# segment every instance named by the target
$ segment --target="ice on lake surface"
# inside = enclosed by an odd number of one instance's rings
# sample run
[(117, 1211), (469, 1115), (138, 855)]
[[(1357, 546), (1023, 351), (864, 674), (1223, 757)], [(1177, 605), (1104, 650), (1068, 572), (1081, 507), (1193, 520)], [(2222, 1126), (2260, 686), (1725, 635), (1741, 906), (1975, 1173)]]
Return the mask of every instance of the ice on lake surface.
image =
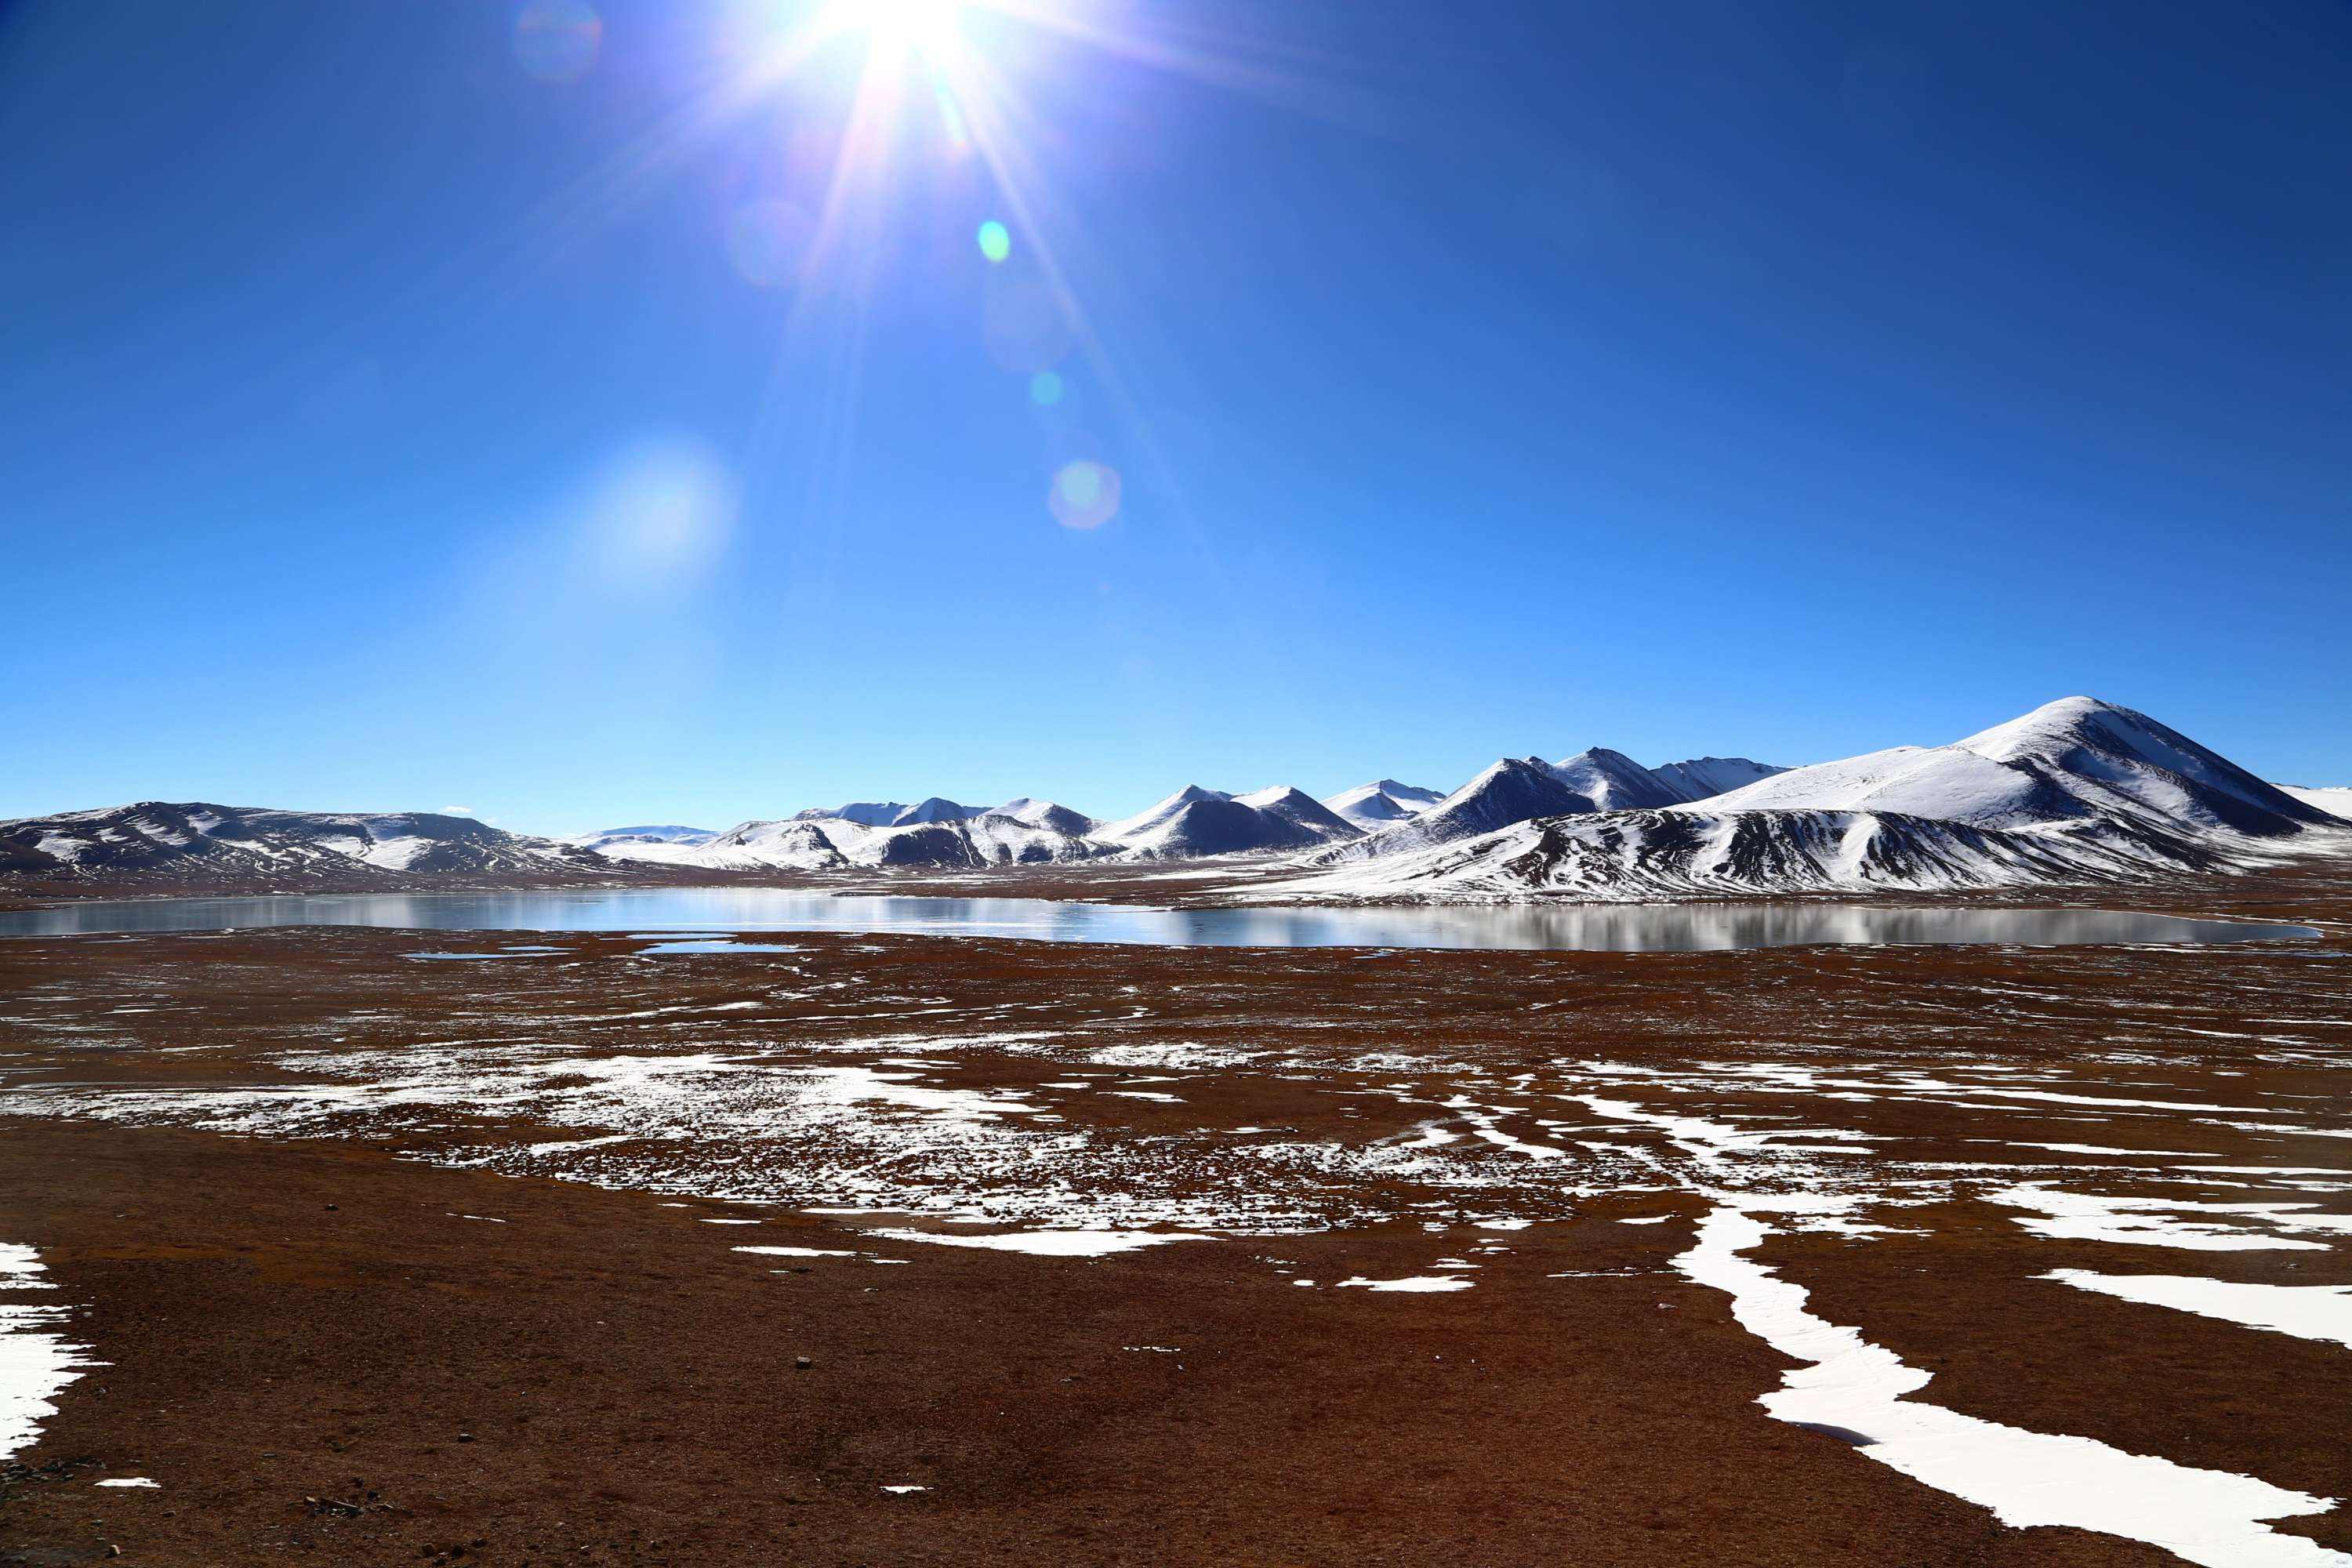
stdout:
[(106, 902), (0, 913), (0, 936), (44, 936), (332, 925), (415, 930), (709, 933), (714, 930), (880, 933), (1163, 946), (1697, 951), (1816, 944), (2164, 944), (2287, 939), (2318, 935), (2307, 927), (2190, 919), (2114, 910), (1932, 907), (1815, 902), (1352, 908), (1158, 909), (1047, 900), (866, 896), (735, 889), (633, 889), (603, 890), (232, 897)]

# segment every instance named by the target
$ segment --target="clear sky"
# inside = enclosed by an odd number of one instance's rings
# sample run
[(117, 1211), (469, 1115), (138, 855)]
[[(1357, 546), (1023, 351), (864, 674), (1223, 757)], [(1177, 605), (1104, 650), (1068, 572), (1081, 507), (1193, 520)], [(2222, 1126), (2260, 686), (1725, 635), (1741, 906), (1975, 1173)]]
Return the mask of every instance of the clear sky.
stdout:
[(559, 831), (655, 820), (719, 825), (849, 798), (1040, 795), (1118, 816), (1186, 783), (1333, 790), (1380, 774), (1449, 788), (1496, 756), (1612, 745), (1649, 763), (1708, 752), (1791, 763), (1960, 734), (2074, 691), (2126, 702), (2287, 783), (2352, 783), (2352, 18), (2336, 2), (1976, 3), (1023, 0), (1008, 11), (941, 0), (17, 0), (0, 24), (0, 817), (152, 797), (320, 808), (469, 807), (509, 826)]

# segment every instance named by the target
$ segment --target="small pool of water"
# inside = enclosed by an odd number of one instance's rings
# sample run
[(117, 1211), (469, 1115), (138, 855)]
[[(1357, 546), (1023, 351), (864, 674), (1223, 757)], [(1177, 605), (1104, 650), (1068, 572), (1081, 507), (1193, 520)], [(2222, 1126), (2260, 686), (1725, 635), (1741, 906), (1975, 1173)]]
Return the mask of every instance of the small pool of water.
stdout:
[(335, 925), (444, 931), (600, 931), (647, 936), (721, 931), (883, 932), (1140, 945), (1642, 951), (1695, 951), (1816, 944), (2163, 944), (2279, 940), (2319, 935), (2308, 927), (2209, 921), (2105, 910), (2039, 910), (1801, 902), (1314, 909), (1276, 908), (1171, 910), (1027, 899), (848, 896), (758, 889), (633, 889), (596, 890), (205, 898), (103, 902), (0, 914), (0, 937), (210, 931), (296, 925)]

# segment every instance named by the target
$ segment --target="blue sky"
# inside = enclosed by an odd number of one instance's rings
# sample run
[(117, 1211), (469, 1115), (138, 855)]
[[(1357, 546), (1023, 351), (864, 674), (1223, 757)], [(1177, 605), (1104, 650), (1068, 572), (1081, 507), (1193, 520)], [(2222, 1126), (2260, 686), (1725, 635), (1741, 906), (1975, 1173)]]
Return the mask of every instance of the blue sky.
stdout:
[(2352, 13), (2336, 4), (1218, 4), (1024, 0), (1031, 18), (905, 1), (604, 0), (596, 18), (462, 0), (57, 1), (0, 7), (0, 531), (9, 590), (0, 655), (0, 816), (154, 797), (324, 808), (467, 806), (520, 828), (735, 820), (848, 798), (1044, 795), (1116, 816), (1186, 783), (1332, 790), (1381, 773), (1449, 788), (1496, 756), (1613, 745), (1650, 763), (1710, 751), (1791, 763), (1958, 735), (2078, 690), (2137, 706), (2275, 779), (2352, 782)]

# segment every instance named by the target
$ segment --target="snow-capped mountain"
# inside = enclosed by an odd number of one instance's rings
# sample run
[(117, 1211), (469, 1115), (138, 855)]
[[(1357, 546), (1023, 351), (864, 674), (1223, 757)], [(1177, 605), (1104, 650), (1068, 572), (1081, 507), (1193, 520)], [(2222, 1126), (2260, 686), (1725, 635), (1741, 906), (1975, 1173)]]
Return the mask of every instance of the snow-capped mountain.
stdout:
[(614, 844), (606, 852), (618, 858), (722, 870), (838, 870), (849, 868), (850, 861), (835, 842), (835, 834), (857, 839), (888, 830), (866, 828), (847, 818), (795, 818), (782, 820), (758, 820), (742, 823), (699, 846), (676, 846)]
[(1052, 803), (1024, 796), (998, 807), (967, 805), (941, 796), (932, 796), (912, 805), (892, 802), (852, 802), (838, 807), (812, 807), (798, 812), (789, 820), (809, 822), (842, 822), (866, 828), (902, 827), (975, 819), (989, 814), (1020, 816), (1031, 809), (1052, 806)]
[(1136, 816), (1098, 827), (1095, 837), (1136, 858), (1191, 858), (1265, 850), (1310, 848), (1358, 834), (1357, 828), (1299, 791), (1281, 785), (1241, 797), (1188, 785)]
[(1554, 773), (1570, 790), (1591, 801), (1593, 810), (1611, 811), (1651, 808), (1682, 803), (1689, 797), (1620, 752), (1593, 747), (1552, 765)]
[(506, 832), (468, 817), (430, 813), (310, 813), (192, 803), (145, 802), (124, 806), (0, 823), (1, 868), (38, 877), (162, 881), (387, 882), (418, 875), (577, 879), (612, 871), (611, 864), (582, 846)]
[(1441, 801), (1409, 818), (1349, 843), (1335, 847), (1319, 858), (1334, 863), (1408, 854), (1489, 833), (1526, 820), (1595, 810), (1591, 798), (1572, 787), (1551, 764), (1537, 757), (1501, 759)]
[(1090, 859), (1112, 853), (1111, 847), (1054, 825), (1056, 813), (1084, 823), (1088, 820), (1048, 802), (1036, 802), (1036, 821), (988, 810), (967, 817), (873, 827), (840, 816), (747, 822), (697, 846), (617, 841), (605, 851), (618, 859), (719, 870), (831, 871), (902, 868), (969, 868)]
[(1093, 818), (1072, 808), (1049, 800), (1028, 796), (1016, 797), (991, 809), (986, 815), (1007, 817), (1032, 826), (1048, 828), (1072, 837), (1089, 837), (1100, 825)]
[(2150, 840), (2116, 823), (2071, 823), (2040, 830), (2011, 831), (1876, 811), (1763, 810), (1721, 813), (1685, 808), (1555, 816), (1400, 856), (1350, 864), (1253, 890), (1259, 896), (1498, 900), (1546, 896), (1622, 901), (1809, 892), (1929, 891), (2020, 885), (2145, 881), (2158, 870), (2208, 869), (2222, 863), (2220, 856), (2182, 841)]
[(1621, 752), (1595, 747), (1553, 763), (1538, 757), (1500, 760), (1450, 795), (1384, 822), (1360, 821), (1369, 837), (1328, 852), (1323, 858), (1335, 862), (1411, 854), (1542, 817), (1575, 814), (1661, 808), (1706, 797), (1693, 793), (1729, 778), (1749, 783), (1784, 771), (1740, 759), (1696, 759), (1649, 770)]
[(1319, 802), (1285, 784), (1237, 795), (1189, 785), (1131, 817), (1107, 823), (1034, 795), (980, 809), (936, 796), (916, 805), (862, 801), (715, 832), (675, 824), (614, 828), (562, 841), (518, 835), (454, 814), (294, 812), (161, 802), (0, 823), (0, 878), (207, 885), (394, 886), (432, 879), (576, 881), (697, 872), (849, 872), (1265, 855), (1293, 856), (1298, 877), (1253, 889), (1258, 896), (1632, 899), (2098, 883), (2246, 866), (2320, 848), (2352, 855), (2352, 790), (2277, 787), (2146, 715), (2086, 698), (2068, 698), (1945, 746), (1903, 746), (1792, 770), (1711, 756), (1645, 769), (1622, 753), (1597, 747), (1561, 761), (1507, 757), (1446, 796), (1383, 779)]
[(2352, 823), (2352, 786), (2325, 786), (2321, 787), (2276, 785), (2283, 793), (2342, 820)]
[(2219, 830), (2263, 839), (2292, 835), (2309, 826), (2329, 826), (2327, 814), (2265, 783), (2226, 759), (2142, 714), (2085, 697), (2063, 700), (1946, 746), (1896, 748), (1796, 769), (1706, 801), (1701, 810), (1727, 812), (1763, 808), (1890, 811), (1990, 827), (2027, 828), (2055, 823), (2122, 818), (2158, 832), (2199, 836)]
[(862, 826), (879, 827), (892, 826), (904, 814), (913, 808), (904, 803), (889, 802), (852, 802), (836, 808), (811, 807), (795, 814), (794, 820), (844, 820)]
[(692, 846), (707, 843), (719, 836), (717, 830), (674, 825), (654, 825), (610, 828), (566, 838), (563, 842), (601, 853), (611, 844), (658, 843)]
[(2172, 872), (2248, 865), (2292, 852), (2315, 829), (2329, 847), (2352, 847), (2337, 831), (2347, 826), (2143, 714), (2085, 698), (2067, 698), (1945, 747), (1902, 747), (1776, 773), (1711, 799), (1658, 809), (1597, 813), (1571, 805), (1468, 837), (1429, 833), (1459, 803), (1458, 820), (1519, 811), (1539, 794), (1533, 763), (1499, 763), (1424, 817), (1312, 858), (1309, 877), (1257, 890), (1263, 896), (1505, 898), (1546, 895), (1631, 899), (1815, 891), (1876, 891), (2143, 880)]
[(1155, 846), (1191, 806), (1211, 803), (1230, 803), (1230, 795), (1189, 784), (1135, 816), (1105, 823), (1097, 830), (1098, 838), (1131, 850)]
[(933, 796), (904, 810), (888, 826), (902, 826), (964, 820), (983, 815), (987, 808), (968, 806), (937, 796)]
[(1416, 815), (1444, 799), (1443, 793), (1383, 778), (1324, 798), (1321, 804), (1336, 815), (1369, 834)]
[(1789, 771), (1786, 767), (1759, 763), (1745, 758), (1724, 758), (1708, 756), (1671, 763), (1648, 771), (1663, 784), (1677, 792), (1679, 799), (1687, 803), (1704, 800)]
[(887, 867), (961, 867), (982, 868), (993, 866), (1066, 862), (1096, 858), (1109, 853), (1109, 847), (1087, 837), (991, 811), (964, 820), (898, 827), (851, 852), (852, 862)]
[(1290, 825), (1313, 841), (1326, 843), (1349, 840), (1360, 836), (1361, 830), (1295, 786), (1276, 785), (1234, 797), (1234, 802)]

